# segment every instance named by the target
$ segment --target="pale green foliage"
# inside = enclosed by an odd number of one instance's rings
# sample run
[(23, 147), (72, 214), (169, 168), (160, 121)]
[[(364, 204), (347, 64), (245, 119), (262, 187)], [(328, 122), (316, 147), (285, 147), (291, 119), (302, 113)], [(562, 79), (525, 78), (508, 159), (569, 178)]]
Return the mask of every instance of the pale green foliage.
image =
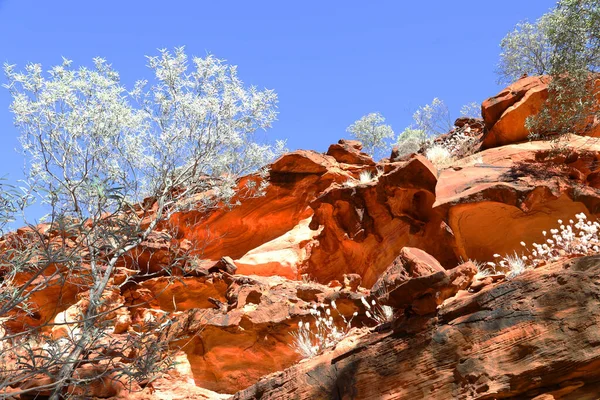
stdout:
[[(431, 104), (420, 107), (413, 115), (414, 123), (403, 131), (398, 137), (396, 144), (399, 156), (404, 156), (427, 148), (433, 145), (433, 139), (438, 136), (450, 132), (453, 128), (448, 108), (443, 101), (438, 98), (434, 98)], [(474, 139), (461, 133), (465, 129), (461, 129), (451, 138), (446, 140), (440, 144), (449, 152), (451, 156), (460, 158), (466, 155), (465, 147), (471, 149)], [(480, 106), (476, 103), (472, 102), (461, 107), (461, 115), (465, 117), (476, 118), (481, 116)], [(442, 155), (438, 149), (433, 152), (438, 155)]]
[(374, 158), (379, 156), (381, 151), (388, 148), (388, 140), (394, 138), (394, 133), (390, 125), (384, 124), (385, 118), (379, 113), (371, 113), (364, 116), (349, 126), (347, 130), (353, 137), (362, 142), (366, 152), (374, 157)]
[(596, 0), (560, 0), (555, 9), (547, 15), (549, 22), (548, 35), (552, 51), (552, 62), (550, 73), (555, 76), (564, 72), (587, 71), (600, 71), (600, 3)]
[(533, 24), (526, 21), (521, 22), (516, 25), (513, 31), (509, 32), (502, 40), (500, 44), (502, 51), (500, 55), (500, 62), (498, 66), (498, 72), (501, 83), (509, 84), (519, 79), (523, 74), (534, 75), (542, 75), (550, 72), (551, 62), (552, 48), (548, 37), (550, 26), (552, 22), (548, 15), (544, 15)]
[[(28, 64), (22, 73), (6, 64), (7, 87), (13, 96), (12, 110), (27, 163), (27, 188), (48, 207), (48, 229), (64, 233), (62, 240), (50, 241), (35, 230), (15, 246), (15, 251), (5, 258), (10, 277), (19, 270), (35, 276), (49, 276), (48, 280), (35, 280), (17, 288), (5, 279), (2, 293), (14, 293), (13, 297), (2, 304), (1, 312), (22, 307), (35, 292), (57, 282), (45, 270), (58, 263), (64, 267), (60, 271), (62, 284), (76, 277), (80, 289), (88, 293), (89, 305), (79, 320), (69, 322), (71, 331), (80, 333), (64, 344), (60, 359), (22, 360), (21, 374), (44, 374), (51, 376), (50, 399), (58, 399), (66, 385), (87, 385), (93, 376), (81, 380), (74, 375), (75, 367), (107, 337), (102, 315), (106, 314), (105, 294), (118, 289), (110, 279), (118, 263), (152, 234), (159, 224), (177, 212), (193, 209), (201, 213), (215, 207), (231, 205), (234, 196), (259, 196), (266, 185), (261, 173), (244, 188), (238, 188), (238, 177), (263, 166), (284, 149), (282, 142), (274, 147), (254, 141), (255, 131), (269, 128), (276, 115), (277, 96), (273, 91), (245, 87), (237, 75), (237, 69), (212, 56), (188, 59), (182, 47), (172, 53), (163, 49), (158, 56), (148, 57), (148, 64), (154, 76), (151, 82), (139, 81), (129, 92), (120, 84), (119, 76), (105, 60), (96, 57), (93, 68), (72, 68), (69, 59), (45, 73), (39, 64)], [(110, 372), (139, 380), (149, 379), (165, 366), (155, 344), (162, 328), (171, 322), (166, 321), (143, 343), (131, 332), (124, 337), (118, 353), (127, 354), (133, 347), (140, 358), (127, 365), (116, 364)], [(165, 272), (185, 264), (200, 243), (192, 243), (188, 250), (179, 252), (170, 263), (165, 260)], [(0, 388), (18, 381), (19, 376), (10, 376), (0, 383)], [(177, 232), (162, 232), (166, 237)], [(144, 266), (138, 265), (141, 277)], [(137, 361), (145, 361), (142, 369)]]
[(474, 118), (481, 118), (481, 105), (475, 102), (471, 102), (462, 106), (460, 110), (460, 113), (462, 117)]
[(409, 154), (418, 152), (421, 148), (427, 144), (431, 137), (445, 133), (450, 130), (452, 126), (449, 115), (448, 109), (444, 102), (438, 98), (434, 98), (432, 103), (418, 108), (413, 115), (414, 124), (408, 127), (401, 132), (397, 139), (396, 145), (399, 156), (404, 156)]
[(498, 72), (502, 82), (511, 83), (524, 74), (533, 75), (550, 74), (556, 76), (564, 72), (573, 72), (577, 70), (598, 71), (600, 64), (600, 6), (597, 0), (560, 0), (556, 7), (533, 23), (525, 22), (518, 23), (513, 31), (508, 33), (500, 45), (502, 50)]
[(396, 144), (400, 156), (418, 152), (421, 147), (425, 144), (427, 140), (427, 136), (424, 130), (419, 129), (415, 129), (408, 127), (399, 135)]
[(274, 148), (252, 142), (252, 134), (258, 129), (268, 128), (275, 117), (276, 94), (270, 90), (245, 89), (237, 76), (237, 69), (213, 57), (192, 58), (192, 70), (182, 47), (172, 54), (164, 49), (159, 56), (147, 58), (156, 78), (153, 85), (141, 80), (130, 93), (119, 82), (119, 75), (101, 58), (94, 59), (95, 69), (72, 69), (68, 60), (50, 70), (47, 78), (38, 64), (27, 65), (24, 73), (16, 72), (12, 66), (5, 66), (9, 89), (14, 98), (11, 108), (15, 116), (15, 123), (22, 130), (21, 143), (29, 163), (29, 179), (34, 188), (51, 192), (45, 199), (63, 211), (91, 215), (110, 205), (108, 194), (117, 187), (120, 196), (130, 201), (138, 201), (145, 196), (153, 195), (167, 187), (184, 186), (191, 192), (217, 188), (224, 197), (230, 198), (235, 181), (231, 178), (259, 167), (275, 155)]
[(596, 0), (562, 0), (548, 16), (551, 22), (548, 34), (552, 52), (550, 73), (552, 80), (549, 85), (548, 98), (544, 107), (538, 115), (528, 118), (527, 125), (533, 137), (546, 136), (551, 135), (556, 142), (572, 133), (583, 133), (600, 115), (597, 105), (598, 88), (589, 72), (600, 72), (600, 3)]
[(547, 74), (553, 77), (549, 85), (548, 98), (539, 114), (528, 118), (527, 125), (533, 139), (550, 135), (556, 141), (571, 133), (584, 133), (592, 121), (600, 115), (593, 105), (598, 92), (589, 73), (600, 71), (600, 3), (596, 0), (560, 0), (556, 7), (539, 19), (535, 24), (523, 23), (518, 24), (514, 31), (508, 34), (501, 43), (502, 51), (499, 72), (502, 81), (509, 83), (519, 78), (523, 73), (532, 74)]

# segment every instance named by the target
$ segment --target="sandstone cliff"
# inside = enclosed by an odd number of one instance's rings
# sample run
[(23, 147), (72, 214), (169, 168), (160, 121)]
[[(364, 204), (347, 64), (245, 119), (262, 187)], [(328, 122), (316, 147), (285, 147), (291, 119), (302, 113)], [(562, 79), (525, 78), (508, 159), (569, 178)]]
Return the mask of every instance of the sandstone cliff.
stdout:
[[(538, 110), (548, 88), (544, 77), (523, 79), (482, 104), (483, 120), (461, 120), (481, 139), (481, 150), (440, 170), (420, 154), (398, 160), (394, 155), (377, 163), (361, 151), (359, 142), (341, 140), (324, 154), (301, 150), (286, 154), (270, 165), (269, 184), (265, 197), (247, 199), (231, 210), (217, 210), (206, 215), (193, 212), (176, 214), (162, 230), (125, 258), (113, 280), (126, 283), (106, 300), (120, 309), (107, 317), (116, 342), (134, 326), (169, 315), (171, 325), (156, 339), (171, 344), (176, 351), (176, 369), (145, 387), (127, 388), (117, 380), (98, 383), (89, 394), (100, 398), (169, 399), (493, 399), (497, 398), (558, 399), (596, 399), (600, 394), (600, 287), (600, 258), (568, 256), (509, 279), (502, 273), (483, 276), (480, 263), (493, 262), (496, 255), (522, 250), (522, 243), (544, 242), (545, 232), (583, 212), (592, 220), (600, 214), (600, 143), (591, 137), (573, 136), (558, 153), (548, 141), (525, 142), (524, 119)], [(347, 336), (332, 349), (305, 361), (291, 346), (301, 321), (312, 319), (314, 307), (334, 302), (336, 315), (353, 321)], [(2, 330), (16, 333), (25, 326), (66, 320), (85, 305), (86, 292), (75, 281), (37, 293), (30, 301), (36, 312), (3, 322)], [(185, 265), (171, 277), (160, 270), (183, 250), (190, 253), (199, 261), (192, 271)], [(371, 318), (364, 299), (394, 308), (393, 318), (382, 324)], [(32, 378), (20, 387), (42, 386), (44, 382)], [(69, 334), (57, 327), (50, 332), (54, 339)], [(39, 235), (59, 235), (39, 225)], [(360, 178), (365, 170), (371, 174), (369, 179)], [(30, 234), (23, 229), (15, 235)]]

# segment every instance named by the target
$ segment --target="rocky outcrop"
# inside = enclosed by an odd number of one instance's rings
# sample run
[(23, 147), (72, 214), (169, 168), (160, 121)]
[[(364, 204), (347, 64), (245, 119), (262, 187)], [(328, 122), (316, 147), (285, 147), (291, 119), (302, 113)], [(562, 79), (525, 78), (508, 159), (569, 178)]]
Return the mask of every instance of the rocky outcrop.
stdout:
[(340, 163), (359, 165), (375, 165), (375, 163), (370, 156), (365, 153), (361, 152), (363, 146), (359, 141), (342, 139), (336, 144), (332, 144), (329, 148), (326, 154), (335, 158)]
[(528, 272), (515, 279), (488, 287), (476, 294), (464, 293), (445, 302), (433, 318), (413, 316), (400, 320), (395, 329), (346, 339), (335, 351), (263, 378), (256, 384), (236, 394), (233, 399), (344, 398), (368, 399), (385, 398), (428, 399), (496, 399), (500, 398), (555, 399), (593, 399), (599, 390), (600, 337), (596, 328), (600, 321), (600, 291), (595, 279), (600, 273), (600, 257), (594, 256), (558, 263)]
[[(112, 351), (133, 335), (170, 346), (176, 369), (158, 379), (133, 388), (111, 375), (93, 384), (82, 396), (152, 399), (165, 398), (286, 398), (498, 398), (546, 396), (580, 398), (596, 389), (598, 354), (594, 327), (599, 319), (595, 278), (600, 260), (594, 257), (545, 266), (508, 281), (504, 275), (478, 276), (475, 263), (523, 249), (522, 245), (544, 240), (543, 232), (583, 211), (589, 217), (600, 216), (600, 145), (590, 138), (576, 137), (564, 144), (566, 151), (557, 153), (550, 142), (538, 141), (491, 148), (458, 161), (448, 168), (437, 170), (424, 156), (416, 155), (374, 163), (357, 142), (341, 140), (325, 154), (301, 150), (284, 155), (271, 166), (265, 197), (241, 196), (239, 206), (202, 213), (193, 211), (178, 214), (125, 256), (112, 277), (113, 289), (105, 295), (107, 311), (103, 318), (108, 332), (98, 351)], [(83, 264), (77, 274), (65, 275), (58, 264), (37, 278), (52, 284), (29, 298), (28, 310), (19, 310), (2, 320), (1, 334), (18, 332), (25, 327), (56, 323), (40, 331), (41, 336), (60, 341), (78, 333), (63, 324), (78, 319), (88, 306), (89, 277)], [(292, 346), (300, 321), (314, 320), (315, 307), (322, 311), (334, 301), (333, 315), (359, 329), (323, 354), (303, 362)], [(483, 106), (488, 135), (521, 114), (516, 110), (534, 100), (544, 80), (525, 79)], [(2, 250), (27, 245), (26, 235), (34, 234), (68, 249), (73, 238), (63, 232), (54, 232), (42, 225), (5, 236), (0, 243)], [(455, 130), (439, 140), (449, 144), (466, 134), (476, 144), (483, 132), (482, 119), (457, 119)], [(366, 313), (388, 306), (394, 308), (379, 320)], [(21, 387), (39, 387), (49, 382), (32, 378)], [(24, 272), (15, 277), (16, 284), (36, 277)], [(257, 176), (243, 177), (241, 187)]]
[(589, 216), (600, 215), (600, 193), (596, 178), (599, 172), (600, 144), (594, 139), (577, 137), (563, 144), (568, 151), (555, 155), (551, 143), (538, 141), (492, 149), (479, 153), (480, 162), (473, 164), (466, 161), (443, 171), (436, 187), (436, 200), (433, 207), (443, 215), (454, 235), (457, 255), (464, 260), (492, 261), (494, 254), (512, 254), (515, 250), (520, 253), (524, 250), (520, 242), (530, 245), (535, 242), (540, 243), (546, 240), (542, 233), (558, 226), (557, 219), (567, 221), (574, 218), (575, 214), (583, 212)]
[(175, 318), (161, 340), (168, 341), (179, 350), (180, 356), (189, 366), (195, 385), (220, 393), (233, 393), (254, 383), (262, 376), (289, 367), (300, 360), (300, 355), (293, 350), (291, 332), (297, 331), (299, 320), (314, 320), (311, 311), (313, 306), (336, 302), (337, 310), (349, 319), (355, 311), (361, 314), (355, 318), (358, 324), (373, 324), (365, 315), (365, 311), (360, 299), (369, 292), (328, 287), (320, 284), (291, 281), (277, 277), (249, 277), (217, 273), (205, 278), (188, 278), (174, 281), (167, 278), (155, 278), (133, 287), (124, 294), (132, 311), (132, 322), (141, 324), (152, 316), (166, 313)]
[(456, 259), (451, 249), (452, 238), (441, 218), (432, 208), (436, 182), (436, 169), (423, 157), (417, 156), (405, 162), (386, 164), (382, 175), (370, 182), (353, 186), (335, 186), (330, 188), (311, 204), (314, 214), (310, 225), (312, 229), (322, 229), (321, 233), (317, 235), (304, 271), (319, 281), (324, 282), (340, 278), (343, 273), (357, 273), (362, 276), (365, 287), (371, 287), (377, 278), (397, 256), (399, 251), (405, 246), (418, 247), (431, 254), (444, 264), (456, 265)]
[[(490, 148), (520, 142), (527, 140), (529, 132), (526, 126), (527, 117), (533, 116), (539, 113), (548, 97), (548, 85), (551, 79), (546, 76), (535, 76), (533, 77), (525, 77), (512, 84), (496, 95), (484, 101), (482, 105), (482, 113), (487, 131), (483, 138), (482, 148)], [(574, 127), (574, 132), (595, 137), (600, 136), (600, 122), (595, 120), (584, 127)], [(596, 85), (600, 88), (600, 80), (596, 77)]]
[[(171, 262), (173, 254), (184, 252), (196, 255), (206, 266), (225, 256), (231, 257), (239, 274), (269, 276), (276, 275), (298, 280), (305, 273), (318, 282), (342, 281), (343, 274), (360, 274), (366, 287), (372, 285), (377, 277), (396, 257), (400, 249), (406, 246), (418, 247), (431, 254), (443, 264), (454, 266), (458, 262), (452, 250), (452, 238), (441, 218), (431, 207), (434, 201), (437, 171), (425, 157), (417, 156), (401, 162), (375, 164), (361, 151), (359, 142), (343, 140), (330, 148), (327, 155), (304, 151), (293, 152), (282, 157), (271, 166), (268, 188), (264, 197), (244, 199), (240, 205), (229, 210), (218, 210), (207, 215), (191, 212), (175, 215), (163, 232), (133, 251), (127, 268), (155, 272)], [(372, 173), (372, 180), (362, 183), (358, 176), (364, 171)]]

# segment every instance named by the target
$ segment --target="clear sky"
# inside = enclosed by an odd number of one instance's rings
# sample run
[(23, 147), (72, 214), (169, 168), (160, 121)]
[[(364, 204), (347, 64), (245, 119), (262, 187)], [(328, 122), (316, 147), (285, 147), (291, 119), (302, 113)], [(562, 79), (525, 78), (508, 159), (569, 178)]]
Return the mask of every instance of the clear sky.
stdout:
[[(411, 116), (416, 108), (438, 97), (447, 103), (453, 116), (458, 116), (461, 105), (474, 101), (480, 102), (499, 91), (494, 70), (498, 59), (500, 39), (521, 19), (534, 20), (554, 6), (555, 0), (505, 0), (501, 2), (480, 0), (360, 1), (260, 1), (99, 0), (95, 1), (69, 0), (0, 0), (0, 61), (23, 66), (28, 62), (37, 62), (46, 67), (60, 63), (62, 55), (73, 60), (75, 65), (90, 64), (93, 57), (102, 56), (112, 63), (127, 86), (148, 73), (144, 55), (155, 55), (158, 49), (185, 45), (188, 55), (212, 54), (239, 66), (239, 75), (245, 83), (274, 89), (279, 95), (279, 118), (267, 135), (272, 139), (287, 139), (289, 149), (311, 149), (322, 151), (342, 137), (348, 137), (345, 128), (366, 113), (380, 111), (397, 133), (411, 123)], [(13, 179), (21, 175), (22, 159), (16, 151), (18, 134), (8, 108), (11, 99), (6, 89), (0, 89), (0, 176), (9, 175)]]

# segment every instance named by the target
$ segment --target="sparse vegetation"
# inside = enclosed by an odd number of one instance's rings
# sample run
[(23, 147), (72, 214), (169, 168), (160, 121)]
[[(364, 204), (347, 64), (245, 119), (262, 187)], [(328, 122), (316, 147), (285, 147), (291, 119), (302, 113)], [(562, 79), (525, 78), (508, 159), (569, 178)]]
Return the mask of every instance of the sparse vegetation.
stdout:
[[(452, 162), (470, 155), (474, 153), (478, 143), (477, 139), (468, 134), (469, 127), (453, 127), (447, 106), (442, 100), (435, 97), (431, 104), (420, 107), (413, 115), (414, 124), (406, 128), (398, 137), (396, 145), (400, 157), (413, 153), (424, 151), (426, 157), (439, 166), (447, 166)], [(461, 115), (470, 118), (480, 117), (480, 106), (475, 103), (469, 103), (461, 108)], [(446, 137), (441, 136), (448, 133), (452, 133)], [(426, 156), (429, 151), (431, 156)]]
[[(153, 82), (139, 81), (131, 91), (120, 85), (118, 73), (103, 59), (95, 58), (95, 68), (72, 68), (68, 59), (45, 74), (39, 64), (28, 64), (22, 73), (6, 64), (7, 87), (13, 97), (12, 110), (27, 163), (26, 197), (2, 197), (9, 205), (20, 204), (20, 198), (35, 199), (46, 209), (43, 228), (31, 223), (25, 233), (5, 237), (0, 260), (3, 273), (1, 283), (0, 316), (5, 319), (28, 318), (35, 322), (16, 336), (0, 337), (1, 390), (34, 376), (47, 381), (43, 388), (22, 389), (22, 393), (44, 391), (55, 400), (88, 386), (91, 382), (113, 376), (142, 383), (168, 368), (167, 355), (155, 350), (168, 349), (168, 342), (156, 345), (170, 321), (145, 321), (143, 326), (125, 332), (125, 339), (111, 339), (111, 316), (123, 306), (111, 296), (131, 279), (116, 284), (112, 278), (120, 262), (139, 270), (138, 279), (147, 274), (132, 252), (175, 213), (192, 209), (202, 213), (217, 207), (233, 207), (241, 198), (261, 195), (266, 185), (260, 173), (244, 187), (238, 187), (238, 176), (259, 169), (283, 149), (282, 144), (274, 147), (253, 141), (256, 130), (269, 128), (276, 115), (277, 96), (273, 91), (244, 87), (235, 68), (212, 56), (189, 59), (181, 47), (173, 53), (165, 50), (147, 60), (154, 77)], [(53, 286), (75, 287), (84, 300), (70, 308), (74, 315), (57, 320), (38, 311), (46, 306), (32, 301), (36, 294)], [(31, 338), (38, 338), (40, 331), (53, 329), (54, 324), (65, 326), (64, 340), (49, 342), (43, 356), (30, 349)], [(164, 276), (183, 266), (198, 244), (190, 243), (189, 249), (176, 254), (161, 267)], [(118, 354), (133, 352), (138, 356), (129, 363), (120, 362)], [(75, 371), (83, 365), (89, 366), (88, 375), (81, 377)], [(108, 343), (115, 353), (106, 353), (103, 349)]]
[(434, 144), (426, 150), (425, 154), (426, 158), (432, 162), (436, 167), (440, 168), (446, 166), (453, 160), (451, 152), (444, 146), (439, 144)]
[(505, 273), (508, 279), (514, 278), (527, 270), (543, 264), (556, 261), (563, 257), (584, 256), (600, 253), (600, 221), (589, 221), (584, 213), (575, 215), (576, 221), (570, 220), (564, 225), (562, 220), (558, 219), (559, 228), (550, 229), (550, 237), (547, 231), (542, 232), (545, 242), (532, 244), (533, 249), (529, 249), (525, 242), (520, 243), (525, 249), (526, 254), (518, 255), (516, 251), (511, 255), (502, 256), (498, 254), (493, 255), (499, 260), (495, 262), (488, 262), (485, 270), (491, 273)]
[(364, 116), (349, 126), (347, 130), (353, 137), (362, 142), (363, 145), (366, 152), (376, 158), (380, 158), (382, 152), (390, 147), (388, 141), (394, 137), (394, 133), (390, 125), (384, 124), (385, 118), (379, 113), (371, 113)]
[[(352, 327), (352, 321), (359, 314), (356, 312), (348, 319), (338, 311), (335, 301), (331, 301), (330, 305), (313, 306), (310, 311), (313, 318), (313, 324), (309, 321), (300, 321), (298, 324), (298, 330), (290, 333), (294, 339), (291, 347), (304, 358), (309, 358), (320, 354), (327, 349), (332, 348), (346, 336)], [(378, 325), (392, 321), (394, 316), (394, 311), (392, 307), (378, 304), (375, 300), (368, 301), (365, 297), (361, 297), (361, 301), (365, 308), (365, 315)]]
[[(312, 316), (313, 322), (307, 321), (299, 321), (298, 326), (298, 330), (290, 333), (294, 339), (291, 347), (306, 359), (317, 355), (321, 353), (325, 350), (333, 347), (346, 336), (350, 329), (353, 318), (359, 314), (356, 311), (350, 319), (346, 319), (343, 314), (339, 313), (335, 301), (331, 301), (330, 305), (325, 305), (319, 306), (315, 305), (309, 310)], [(342, 323), (338, 323), (334, 318), (333, 314), (337, 314)]]
[(365, 297), (361, 297), (361, 301), (365, 307), (366, 311), (365, 312), (366, 316), (374, 321), (378, 324), (383, 324), (392, 321), (394, 316), (394, 311), (392, 307), (385, 305), (381, 305), (377, 303), (373, 298), (370, 303)]
[(557, 142), (572, 133), (584, 133), (600, 115), (600, 109), (596, 103), (600, 88), (595, 82), (594, 73), (600, 71), (600, 4), (595, 0), (560, 0), (554, 9), (544, 15), (534, 24), (522, 22), (503, 39), (499, 74), (502, 81), (509, 83), (517, 79), (524, 74), (538, 75), (547, 74), (551, 78), (548, 89), (548, 97), (541, 111), (536, 115), (529, 116), (526, 124), (532, 139), (549, 137)]
[(380, 174), (379, 172), (376, 173), (366, 170), (360, 172), (358, 179), (350, 178), (345, 182), (343, 184), (344, 187), (348, 187), (350, 188), (355, 187), (358, 185), (367, 184), (373, 182), (379, 178)]

